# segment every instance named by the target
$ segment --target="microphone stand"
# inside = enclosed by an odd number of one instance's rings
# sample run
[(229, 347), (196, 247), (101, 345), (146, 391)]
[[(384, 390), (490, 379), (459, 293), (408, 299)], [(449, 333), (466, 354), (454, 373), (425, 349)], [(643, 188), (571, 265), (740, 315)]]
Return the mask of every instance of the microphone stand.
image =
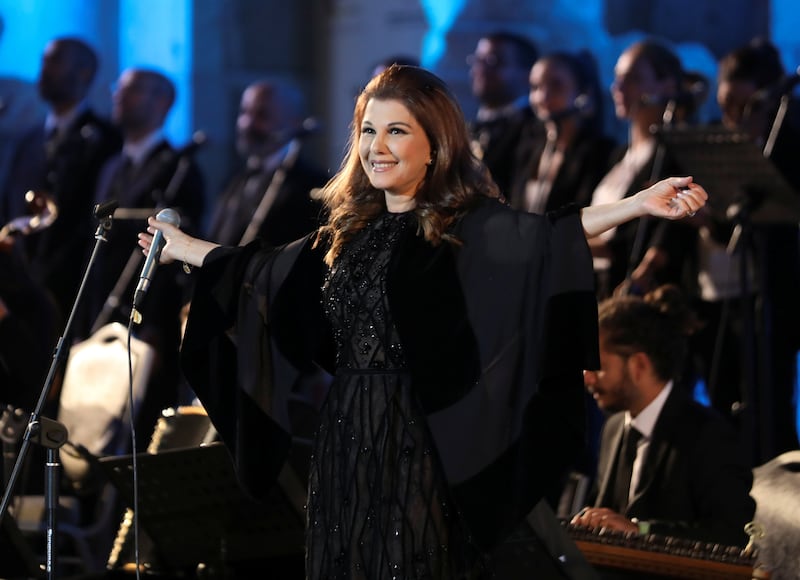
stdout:
[(770, 159), (778, 135), (782, 127), (789, 106), (791, 95), (790, 93), (786, 93), (781, 96), (779, 106), (770, 128), (769, 134), (763, 149), (763, 157)]
[(14, 488), (32, 444), (36, 443), (46, 448), (45, 485), (45, 508), (46, 530), (45, 565), (46, 579), (51, 580), (57, 579), (57, 566), (56, 559), (58, 542), (57, 531), (57, 517), (60, 471), (59, 449), (66, 443), (68, 436), (66, 426), (40, 415), (49, 394), (57, 372), (66, 355), (65, 343), (70, 334), (73, 321), (101, 243), (106, 242), (105, 232), (111, 228), (113, 212), (117, 205), (117, 201), (112, 201), (95, 206), (94, 215), (100, 221), (94, 236), (96, 241), (63, 333), (57, 343), (49, 370), (36, 405), (30, 416), (17, 459), (8, 481), (0, 506), (0, 524), (9, 507)]
[[(727, 248), (729, 256), (739, 252), (742, 321), (743, 359), (745, 386), (739, 411), (744, 413), (745, 431), (752, 438), (757, 438), (753, 449), (755, 460), (766, 459), (772, 448), (772, 433), (766, 427), (773, 419), (772, 401), (769, 396), (757, 396), (772, 384), (773, 374), (772, 362), (769, 356), (770, 327), (765, 312), (771, 311), (764, 267), (760, 260), (763, 249), (757, 242), (749, 215), (761, 200), (753, 196), (746, 196), (740, 204), (733, 204), (728, 211), (735, 220), (736, 224)], [(770, 159), (787, 113), (791, 98), (791, 92), (785, 92), (780, 97), (780, 102), (761, 153), (765, 159)], [(752, 278), (758, 282), (758, 291), (751, 294), (750, 279), (751, 270), (755, 270)], [(749, 256), (753, 256), (753, 267), (748, 264)]]
[[(756, 416), (763, 402), (758, 400), (758, 361), (759, 343), (763, 343), (763, 337), (759, 340), (756, 323), (759, 318), (757, 311), (759, 299), (750, 284), (750, 268), (748, 262), (755, 247), (754, 233), (752, 229), (751, 214), (758, 204), (745, 193), (741, 202), (732, 204), (727, 211), (727, 217), (736, 224), (726, 249), (728, 256), (734, 256), (738, 251), (740, 304), (741, 314), (741, 366), (744, 384), (740, 389), (740, 402), (731, 410), (733, 415), (740, 415), (743, 429), (745, 449), (749, 456), (748, 460), (759, 464), (756, 437)], [(727, 324), (731, 298), (727, 296), (720, 325), (720, 333)], [(715, 368), (721, 362), (716, 360), (712, 363)], [(724, 340), (724, 336), (717, 339)]]
[[(645, 239), (645, 234), (648, 228), (649, 220), (647, 216), (640, 217), (629, 257), (625, 278), (622, 284), (623, 294), (631, 294), (633, 289), (631, 279), (633, 272), (640, 261), (643, 257), (642, 253)], [(660, 176), (663, 166), (666, 153), (666, 146), (660, 141), (656, 147), (653, 164), (650, 176), (650, 184), (654, 183)], [(675, 112), (677, 108), (677, 99), (674, 98), (667, 101), (662, 117), (662, 121), (661, 130), (667, 130), (671, 128)]]
[(167, 186), (164, 191), (162, 204), (155, 209), (157, 211), (166, 207), (170, 207), (191, 166), (192, 160), (192, 156), (191, 152), (187, 150), (180, 154), (176, 168)]
[[(773, 419), (772, 402), (768, 396), (758, 396), (766, 387), (772, 384), (772, 368), (768, 348), (770, 328), (764, 312), (770, 310), (769, 300), (763, 266), (759, 266), (762, 251), (752, 227), (751, 213), (763, 200), (747, 191), (741, 200), (728, 208), (727, 215), (736, 224), (726, 249), (728, 256), (739, 254), (740, 298), (741, 302), (742, 368), (744, 383), (741, 388), (739, 404), (733, 412), (741, 414), (751, 457), (755, 463), (767, 458), (772, 447), (771, 433), (766, 427)], [(779, 105), (770, 127), (768, 136), (762, 149), (762, 157), (770, 159), (787, 113), (791, 94), (783, 93), (780, 97)], [(751, 274), (756, 284), (756, 288), (751, 287)]]

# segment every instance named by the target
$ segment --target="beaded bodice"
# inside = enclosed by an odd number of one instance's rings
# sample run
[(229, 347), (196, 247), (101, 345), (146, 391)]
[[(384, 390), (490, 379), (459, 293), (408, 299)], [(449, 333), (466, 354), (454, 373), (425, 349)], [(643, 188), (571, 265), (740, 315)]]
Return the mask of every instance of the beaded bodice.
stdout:
[(356, 235), (354, 239), (346, 245), (326, 278), (323, 290), (324, 308), (333, 328), (337, 349), (337, 367), (368, 369), (397, 369), (405, 367), (405, 359), (397, 332), (391, 323), (387, 294), (387, 274), (392, 251), (404, 231), (414, 219), (410, 213), (384, 213)]

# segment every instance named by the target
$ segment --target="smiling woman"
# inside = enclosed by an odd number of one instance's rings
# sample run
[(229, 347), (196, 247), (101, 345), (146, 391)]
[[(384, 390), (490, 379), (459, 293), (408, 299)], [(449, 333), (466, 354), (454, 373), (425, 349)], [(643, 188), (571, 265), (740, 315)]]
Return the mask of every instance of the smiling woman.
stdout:
[[(282, 420), (297, 371), (317, 363), (336, 377), (322, 407), (309, 476), (306, 564), (308, 578), (480, 578), (492, 576), (492, 549), (517, 529), (536, 502), (556, 483), (582, 445), (583, 369), (596, 366), (596, 309), (587, 236), (644, 213), (677, 218), (704, 205), (705, 193), (687, 177), (660, 182), (628, 202), (547, 216), (515, 212), (497, 200), (497, 189), (482, 163), (472, 154), (463, 114), (446, 85), (432, 73), (412, 66), (393, 66), (372, 79), (356, 101), (349, 150), (338, 174), (321, 190), (329, 221), (317, 234), (279, 248), (224, 248), (189, 237), (171, 225), (151, 220), (149, 231), (164, 233), (161, 261), (182, 260), (201, 267), (183, 345), (184, 371), (235, 458), (242, 481), (255, 496), (266, 493), (280, 469), (287, 447), (289, 427)], [(682, 186), (691, 188), (678, 207), (669, 206)], [(142, 233), (140, 243), (147, 252), (153, 237)], [(228, 389), (232, 373), (239, 389)], [(235, 326), (236, 346), (229, 339)]]
[(388, 212), (401, 212), (413, 209), (415, 205), (414, 198), (432, 163), (432, 155), (430, 143), (423, 129), (402, 103), (396, 100), (371, 100), (366, 106), (358, 148), (364, 170), (374, 188), (384, 190)]

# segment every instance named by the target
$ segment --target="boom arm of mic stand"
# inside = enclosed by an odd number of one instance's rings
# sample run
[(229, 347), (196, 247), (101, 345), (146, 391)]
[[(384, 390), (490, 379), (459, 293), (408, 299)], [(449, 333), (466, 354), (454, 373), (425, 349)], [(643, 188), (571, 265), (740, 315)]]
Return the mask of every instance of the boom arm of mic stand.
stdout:
[(187, 152), (180, 156), (175, 170), (164, 191), (162, 207), (168, 207), (172, 206), (175, 198), (186, 176), (191, 165), (191, 157)]
[(673, 98), (667, 101), (664, 111), (662, 115), (662, 127), (666, 128), (671, 127), (674, 119), (674, 115), (677, 109), (678, 104), (677, 99)]
[(243, 246), (255, 239), (277, 194), (285, 179), (287, 173), (295, 164), (299, 155), (302, 145), (302, 140), (299, 138), (294, 138), (291, 142), (288, 150), (284, 158), (279, 167), (275, 170), (269, 184), (262, 197), (260, 202), (239, 243), (239, 246)]
[(57, 530), (56, 514), (58, 487), (60, 468), (57, 451), (66, 440), (68, 435), (65, 426), (40, 415), (49, 394), (57, 372), (66, 355), (64, 345), (70, 333), (77, 309), (80, 302), (101, 243), (106, 242), (105, 232), (111, 228), (112, 218), (110, 213), (101, 218), (94, 237), (96, 241), (63, 333), (57, 343), (50, 367), (35, 407), (31, 414), (23, 440), (0, 505), (0, 523), (8, 510), (13, 493), (32, 443), (37, 443), (47, 448), (47, 464), (45, 470), (45, 497), (47, 508), (46, 570), (48, 579), (56, 578)]
[(790, 98), (790, 94), (785, 94), (781, 96), (779, 107), (771, 126), (770, 131), (763, 150), (763, 156), (768, 159), (771, 158), (775, 143), (784, 121), (788, 109)]

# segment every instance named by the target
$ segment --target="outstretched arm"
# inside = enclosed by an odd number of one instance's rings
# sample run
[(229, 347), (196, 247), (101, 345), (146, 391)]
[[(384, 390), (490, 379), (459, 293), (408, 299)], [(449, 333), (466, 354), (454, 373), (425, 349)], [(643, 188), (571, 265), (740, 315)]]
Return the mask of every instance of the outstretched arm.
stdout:
[(138, 243), (145, 255), (149, 253), (154, 235), (157, 230), (162, 232), (166, 243), (162, 250), (159, 261), (161, 263), (170, 263), (177, 260), (192, 266), (202, 266), (206, 256), (214, 249), (220, 246), (219, 244), (192, 237), (171, 224), (149, 217), (147, 233), (140, 233)]
[(703, 187), (693, 182), (691, 177), (670, 177), (658, 182), (652, 186), (620, 201), (583, 208), (581, 214), (582, 225), (587, 238), (591, 238), (633, 219), (647, 215), (674, 220), (690, 216), (704, 206), (708, 197)]

